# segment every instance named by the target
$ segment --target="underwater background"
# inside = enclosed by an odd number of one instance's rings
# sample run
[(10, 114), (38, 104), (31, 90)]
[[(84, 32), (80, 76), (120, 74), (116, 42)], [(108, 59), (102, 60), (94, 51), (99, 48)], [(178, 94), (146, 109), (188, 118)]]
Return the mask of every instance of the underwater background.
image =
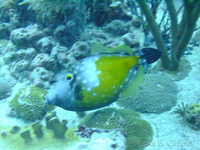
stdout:
[[(200, 75), (200, 0), (98, 0), (0, 0), (0, 150), (95, 150), (195, 150), (200, 150)], [(135, 79), (136, 90), (131, 91), (133, 96), (126, 97), (120, 94), (111, 105), (89, 111), (71, 111), (55, 106), (45, 104), (45, 96), (56, 83), (60, 80), (60, 76), (67, 73), (71, 66), (92, 55), (95, 43), (103, 45), (110, 50), (122, 45), (129, 46), (135, 54), (140, 53), (141, 49), (148, 47), (158, 49), (162, 54), (160, 59), (152, 64), (144, 66), (145, 70), (141, 83), (136, 81), (139, 77)], [(98, 51), (96, 46), (95, 50), (100, 53), (105, 51)], [(123, 70), (118, 71), (123, 75)]]

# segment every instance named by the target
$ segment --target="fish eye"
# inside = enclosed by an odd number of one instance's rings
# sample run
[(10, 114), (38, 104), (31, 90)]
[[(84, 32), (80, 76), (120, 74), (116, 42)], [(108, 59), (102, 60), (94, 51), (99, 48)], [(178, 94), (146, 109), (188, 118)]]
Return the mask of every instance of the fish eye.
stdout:
[(69, 75), (66, 75), (66, 79), (68, 80), (72, 80), (73, 76), (71, 74), (67, 74)]

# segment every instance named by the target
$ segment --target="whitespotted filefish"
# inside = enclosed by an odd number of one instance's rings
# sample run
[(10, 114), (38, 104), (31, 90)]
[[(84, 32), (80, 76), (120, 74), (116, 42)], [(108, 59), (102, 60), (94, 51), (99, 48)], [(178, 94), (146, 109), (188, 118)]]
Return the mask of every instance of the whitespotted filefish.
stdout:
[[(151, 48), (146, 48), (142, 49), (139, 56), (132, 55), (133, 51), (130, 47), (124, 45), (116, 48), (107, 48), (101, 45), (97, 44), (92, 47), (92, 55), (79, 61), (72, 67), (71, 72), (67, 73), (65, 77), (62, 80), (58, 81), (54, 88), (52, 88), (46, 96), (46, 103), (52, 105), (58, 106), (67, 110), (76, 111), (84, 111), (91, 110), (103, 107), (108, 105), (116, 101), (121, 93), (125, 92), (125, 95), (133, 95), (132, 88), (134, 85), (134, 81), (138, 75), (142, 75), (143, 72), (140, 66), (154, 62), (160, 58), (161, 52), (155, 49)], [(137, 73), (140, 71), (141, 73)]]

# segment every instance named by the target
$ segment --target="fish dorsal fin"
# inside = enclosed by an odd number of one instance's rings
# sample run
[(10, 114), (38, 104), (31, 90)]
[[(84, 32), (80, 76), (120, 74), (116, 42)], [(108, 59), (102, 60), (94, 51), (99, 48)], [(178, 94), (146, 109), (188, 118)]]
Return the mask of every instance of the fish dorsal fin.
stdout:
[(122, 52), (127, 53), (131, 55), (133, 54), (133, 51), (129, 46), (125, 45), (121, 45), (114, 48), (109, 48), (103, 45), (98, 43), (94, 43), (92, 46), (91, 51), (92, 56), (93, 54), (102, 53), (111, 53)]
[(143, 66), (139, 66), (138, 69), (136, 77), (130, 81), (130, 82), (127, 88), (121, 93), (123, 95), (121, 96), (128, 97), (132, 97), (136, 95), (136, 91), (138, 86), (140, 85), (144, 78), (144, 70)]

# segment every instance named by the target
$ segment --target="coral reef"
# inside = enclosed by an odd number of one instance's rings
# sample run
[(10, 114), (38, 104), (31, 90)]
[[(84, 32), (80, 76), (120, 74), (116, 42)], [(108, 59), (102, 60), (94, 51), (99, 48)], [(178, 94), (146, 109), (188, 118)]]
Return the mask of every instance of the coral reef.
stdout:
[(174, 111), (174, 113), (176, 113), (182, 116), (182, 117), (186, 115), (186, 112), (189, 106), (189, 105), (182, 102), (181, 104), (178, 104)]
[(2, 81), (0, 77), (0, 100), (5, 98), (9, 96), (10, 96), (11, 92), (10, 94), (11, 90), (11, 86), (5, 81), (3, 79)]
[(67, 126), (67, 120), (63, 120), (61, 121), (57, 118), (56, 111), (55, 113), (54, 111), (49, 113), (45, 116), (45, 120), (47, 129), (49, 129), (53, 131), (54, 135), (55, 138), (60, 139), (65, 139), (65, 134), (68, 129)]
[(41, 39), (44, 35), (44, 34), (37, 24), (33, 24), (35, 25), (30, 25), (25, 28), (19, 28), (12, 31), (10, 35), (11, 42), (13, 42), (19, 49), (26, 48), (34, 47), (40, 38)]
[(1, 71), (0, 77), (0, 81), (6, 82), (7, 85), (11, 87), (16, 86), (14, 85), (18, 82), (14, 79), (16, 78), (13, 78), (7, 71), (6, 73), (2, 72)]
[(117, 102), (117, 104), (126, 108), (129, 109), (141, 112), (152, 113), (161, 113), (169, 110), (176, 105), (177, 101), (177, 86), (175, 82), (168, 76), (167, 75), (151, 74), (147, 74), (144, 79), (144, 80), (139, 86), (134, 97), (121, 97)]
[(82, 125), (91, 128), (98, 128), (108, 130), (121, 129), (124, 133), (126, 136), (126, 149), (128, 150), (139, 149), (141, 150), (152, 141), (153, 132), (151, 127), (149, 123), (144, 120), (140, 119), (140, 115), (137, 113), (130, 110), (120, 109), (110, 108), (106, 108), (108, 109), (103, 109), (92, 113), (86, 116), (83, 121), (80, 125)]
[(62, 44), (66, 45), (70, 45), (77, 40), (82, 33), (83, 33), (86, 20), (87, 13), (85, 8), (85, 4), (84, 1), (68, 0), (53, 0), (55, 1), (49, 0), (36, 0), (32, 1), (28, 0), (25, 0), (22, 2), (18, 4), (21, 5), (29, 3), (28, 9), (30, 9), (34, 11), (36, 15), (36, 19), (38, 23), (42, 24), (42, 25), (54, 30), (54, 37)]
[(44, 102), (44, 96), (46, 93), (46, 91), (37, 87), (31, 86), (33, 87), (27, 87), (20, 90), (10, 102), (9, 105), (11, 108), (10, 116), (19, 117), (25, 120), (31, 121), (40, 120), (44, 117), (46, 113), (54, 108), (54, 107), (46, 105)]
[(67, 123), (67, 121), (66, 120), (62, 120), (61, 123), (58, 118), (54, 117), (55, 118), (52, 118), (46, 122), (47, 126), (49, 127), (47, 128), (53, 130), (54, 134), (54, 137), (60, 139), (64, 139), (65, 137), (65, 133), (67, 130), (68, 129), (66, 125)]
[(48, 54), (44, 53), (40, 53), (38, 54), (37, 54), (35, 58), (33, 60), (31, 64), (31, 67), (34, 68), (40, 67), (44, 67), (44, 68), (49, 70), (49, 69), (53, 71), (54, 70), (56, 69), (56, 64), (55, 62)]
[(10, 30), (10, 24), (8, 23), (1, 23), (0, 26), (0, 39), (8, 39), (9, 38)]
[(40, 50), (41, 53), (45, 53), (50, 54), (52, 50), (52, 49), (56, 44), (56, 42), (52, 36), (48, 36), (48, 37), (41, 38), (37, 43), (37, 49)]
[(200, 104), (186, 104), (182, 103), (181, 105), (177, 105), (179, 106), (173, 111), (176, 113), (182, 115), (180, 116), (184, 118), (183, 119), (189, 126), (190, 127), (195, 130), (200, 130)]
[(124, 22), (124, 21), (119, 20), (115, 20), (105, 26), (104, 29), (105, 31), (111, 33), (115, 35), (122, 35), (128, 32), (129, 32), (130, 26), (129, 24)]
[(11, 130), (10, 131), (11, 134), (15, 134), (19, 132), (20, 131), (20, 127), (16, 126), (13, 126)]
[(54, 80), (54, 74), (50, 71), (49, 71), (42, 67), (38, 67), (34, 69), (30, 75), (30, 80), (32, 81), (32, 85), (39, 87), (43, 87), (45, 88), (49, 87), (50, 83), (52, 80), (53, 78)]
[(89, 2), (89, 0), (87, 0), (86, 4), (89, 10), (90, 8), (91, 10), (90, 9), (91, 13), (92, 16), (91, 17), (94, 21), (95, 25), (100, 26), (104, 24), (107, 20), (107, 9), (111, 3), (111, 0), (94, 0)]
[[(102, 139), (104, 139), (106, 138), (103, 143), (104, 143), (102, 146), (102, 143), (99, 149), (103, 149), (123, 150), (127, 149), (126, 148), (125, 144), (125, 136), (123, 131), (119, 129), (109, 130), (100, 129), (96, 128), (91, 128), (83, 126), (79, 126), (77, 130), (76, 129), (75, 134), (81, 136), (79, 137), (85, 138), (91, 140), (91, 139), (95, 139), (95, 137), (99, 137), (97, 135), (101, 136)], [(90, 142), (92, 143), (88, 144), (79, 145), (78, 150), (83, 148), (83, 149), (87, 150), (92, 149), (98, 149), (96, 146), (100, 144)], [(110, 136), (110, 135), (114, 135), (115, 136)]]
[(184, 119), (189, 123), (190, 127), (196, 130), (199, 130), (200, 128), (200, 104), (191, 104), (187, 109), (185, 114)]
[(31, 135), (29, 130), (26, 130), (22, 132), (21, 131), (20, 136), (24, 139), (25, 143), (26, 144), (27, 144), (31, 143), (32, 139)]
[(32, 125), (32, 129), (34, 130), (34, 133), (38, 139), (42, 138), (44, 135), (42, 128), (43, 127), (40, 123), (39, 121), (37, 122)]
[(78, 38), (81, 32), (79, 28), (76, 24), (76, 22), (71, 20), (72, 21), (69, 21), (65, 24), (67, 25), (59, 25), (54, 31), (54, 36), (57, 40), (60, 43), (64, 45), (70, 45), (74, 43)]
[(29, 48), (25, 49), (21, 49), (15, 52), (14, 50), (8, 50), (12, 52), (10, 52), (5, 54), (4, 58), (4, 62), (7, 64), (14, 63), (12, 62), (17, 62), (24, 59), (25, 60), (30, 61), (28, 62), (32, 61), (32, 60), (36, 55), (36, 50), (33, 48)]
[[(47, 118), (48, 118), (46, 124), (39, 121), (36, 122), (31, 125), (27, 125), (26, 127), (20, 127), (20, 130), (18, 126), (1, 126), (0, 129), (1, 134), (0, 138), (1, 142), (1, 147), (5, 144), (7, 150), (20, 149), (18, 150), (27, 149), (31, 150), (40, 149), (56, 149), (60, 150), (73, 147), (74, 146), (80, 141), (80, 137), (76, 136), (75, 133), (75, 129), (71, 128), (69, 130), (66, 126), (66, 120), (62, 120), (63, 123), (57, 121), (53, 123), (48, 121), (58, 119), (55, 113), (50, 113)], [(62, 135), (62, 140), (59, 135), (59, 137), (55, 136), (55, 134)], [(48, 124), (50, 128), (46, 128), (45, 124), (47, 125)], [(60, 125), (62, 125), (62, 129), (60, 129)], [(9, 132), (9, 131), (13, 130), (13, 133)], [(65, 125), (65, 130), (62, 130), (63, 129)], [(85, 141), (83, 138), (81, 141)]]
[(134, 34), (132, 33), (127, 33), (123, 35), (122, 38), (122, 39), (126, 45), (130, 46), (132, 48), (136, 48), (140, 47), (140, 43), (139, 43), (138, 39), (136, 39)]

